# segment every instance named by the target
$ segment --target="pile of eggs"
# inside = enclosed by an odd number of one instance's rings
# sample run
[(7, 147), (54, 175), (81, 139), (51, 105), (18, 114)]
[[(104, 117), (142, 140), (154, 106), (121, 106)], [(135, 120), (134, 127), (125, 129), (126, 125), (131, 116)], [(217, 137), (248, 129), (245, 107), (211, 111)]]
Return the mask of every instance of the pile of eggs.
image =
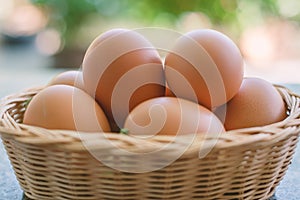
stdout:
[(66, 71), (53, 78), (46, 87), (37, 93), (30, 101), (25, 111), (23, 122), (25, 124), (52, 129), (76, 130), (86, 132), (118, 132), (126, 130), (126, 133), (133, 135), (169, 135), (199, 133), (218, 133), (235, 129), (266, 125), (283, 120), (286, 116), (285, 104), (275, 87), (270, 83), (260, 78), (244, 77), (244, 65), (243, 58), (238, 48), (230, 38), (220, 32), (209, 29), (201, 29), (192, 31), (182, 35), (175, 41), (173, 46), (162, 59), (156, 48), (142, 35), (136, 31), (124, 29), (112, 29), (102, 34), (93, 41), (87, 50), (82, 65), (82, 71)]

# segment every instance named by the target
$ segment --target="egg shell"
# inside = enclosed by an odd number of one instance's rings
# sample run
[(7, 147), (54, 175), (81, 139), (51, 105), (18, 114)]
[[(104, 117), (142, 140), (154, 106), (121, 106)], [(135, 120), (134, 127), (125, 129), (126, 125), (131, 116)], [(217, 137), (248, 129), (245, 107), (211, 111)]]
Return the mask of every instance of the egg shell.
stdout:
[(126, 119), (125, 123), (124, 128), (129, 130), (129, 134), (134, 135), (179, 135), (200, 133), (203, 134), (217, 134), (225, 131), (223, 125), (220, 121), (211, 111), (204, 107), (196, 103), (187, 100), (174, 97), (158, 97), (143, 102), (133, 109), (130, 113)]
[(37, 126), (49, 129), (53, 129), (74, 130), (88, 132), (110, 132), (110, 127), (108, 121), (102, 109), (95, 101), (95, 100), (86, 93), (78, 88), (67, 85), (54, 85), (45, 88), (36, 94), (29, 103), (24, 114), (23, 123), (30, 125)]
[(165, 96), (170, 97), (176, 97), (176, 96), (171, 90), (168, 86), (166, 82), (165, 84)]
[(87, 51), (83, 61), (83, 78), (86, 90), (91, 96), (95, 97), (96, 101), (100, 104), (104, 111), (107, 115), (113, 131), (118, 132), (123, 125), (126, 117), (133, 108), (140, 103), (148, 99), (165, 95), (165, 81), (162, 62), (157, 51), (147, 39), (135, 31), (123, 29), (113, 29), (104, 33), (94, 40)]
[(78, 88), (84, 90), (83, 78), (82, 73), (81, 71), (71, 70), (67, 71), (65, 71), (58, 74), (49, 81), (48, 86), (52, 85), (56, 85), (60, 84), (73, 86)]
[(287, 117), (285, 104), (281, 96), (274, 86), (269, 82), (260, 78), (248, 77), (243, 80), (241, 87), (238, 93), (226, 104), (217, 108), (215, 112), (217, 116), (225, 116), (225, 120), (224, 125), (227, 130), (231, 130), (241, 128), (245, 128), (258, 126), (262, 126), (270, 124), (281, 121)]
[(166, 86), (165, 92), (165, 96), (170, 97), (176, 97), (176, 95), (167, 87)]
[(244, 64), (243, 59), (239, 50), (235, 43), (228, 37), (222, 33), (214, 30), (206, 29), (199, 29), (187, 33), (178, 38), (173, 47), (167, 55), (165, 59), (165, 74), (167, 83), (174, 94), (178, 97), (187, 99), (201, 104), (208, 108), (212, 108), (223, 104), (230, 100), (238, 91), (242, 82), (244, 71)]

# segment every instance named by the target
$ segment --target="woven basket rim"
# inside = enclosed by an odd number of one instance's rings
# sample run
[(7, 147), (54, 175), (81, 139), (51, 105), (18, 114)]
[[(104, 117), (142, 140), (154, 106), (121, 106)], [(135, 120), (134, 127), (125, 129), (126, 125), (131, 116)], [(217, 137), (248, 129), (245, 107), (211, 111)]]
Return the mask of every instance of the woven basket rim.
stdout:
[[(35, 94), (46, 86), (27, 88), (21, 92), (9, 95), (0, 100), (0, 134), (2, 137), (11, 138), (21, 143), (39, 145), (53, 145), (62, 147), (62, 148), (74, 151), (80, 151), (86, 148), (82, 145), (78, 145), (84, 140), (92, 141), (101, 137), (105, 137), (112, 141), (114, 145), (122, 147), (129, 147), (134, 149), (147, 148), (151, 148), (174, 141), (174, 136), (157, 135), (148, 140), (142, 140), (127, 135), (114, 133), (81, 133), (76, 131), (64, 130), (51, 130), (39, 127), (22, 124), (17, 122), (8, 114), (7, 110), (14, 107), (16, 101), (23, 102), (30, 96)], [(192, 146), (198, 147), (200, 142), (207, 141), (214, 143), (215, 148), (226, 148), (234, 146), (261, 145), (272, 140), (277, 141), (293, 134), (299, 134), (299, 131), (295, 131), (300, 124), (300, 96), (284, 86), (274, 84), (285, 101), (287, 105), (290, 115), (282, 121), (267, 125), (258, 127), (245, 128), (228, 131), (217, 136), (197, 134), (191, 145)], [(96, 145), (90, 144), (92, 145), (88, 148), (103, 148)], [(183, 138), (180, 140), (184, 142), (184, 136), (176, 136)], [(189, 148), (193, 151), (196, 148)], [(143, 145), (139, 144), (143, 141)]]

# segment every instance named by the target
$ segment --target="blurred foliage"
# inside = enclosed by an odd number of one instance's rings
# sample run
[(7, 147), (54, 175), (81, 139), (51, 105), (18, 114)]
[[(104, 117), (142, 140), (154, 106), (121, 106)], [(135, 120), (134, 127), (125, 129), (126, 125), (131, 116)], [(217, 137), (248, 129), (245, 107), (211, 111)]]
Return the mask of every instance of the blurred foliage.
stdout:
[[(144, 0), (140, 1), (136, 0), (31, 0), (34, 4), (39, 6), (47, 12), (49, 16), (49, 26), (59, 30), (67, 45), (71, 43), (74, 39), (74, 35), (82, 24), (93, 14), (95, 14), (105, 22), (109, 23), (109, 20), (114, 19), (122, 19), (135, 20), (146, 26), (151, 26), (158, 16), (162, 15), (168, 17), (168, 22), (175, 26), (178, 20), (183, 13), (190, 12), (200, 12), (207, 16), (213, 25), (220, 25), (224, 26), (232, 24), (238, 28), (242, 25), (239, 22), (239, 13), (248, 7), (253, 7), (260, 12), (260, 15), (272, 15), (279, 16), (278, 8), (277, 4), (278, 0), (190, 0), (186, 1), (180, 0)], [(251, 21), (251, 18), (255, 18), (257, 13), (254, 12), (252, 17), (250, 12), (247, 20)]]
[(72, 37), (78, 28), (84, 21), (86, 16), (94, 12), (97, 12), (97, 10), (93, 3), (87, 0), (32, 0), (33, 3), (37, 5), (42, 7), (47, 14), (48, 12), (49, 22), (48, 26), (52, 27), (58, 30), (61, 34), (66, 44), (71, 43), (72, 41)]

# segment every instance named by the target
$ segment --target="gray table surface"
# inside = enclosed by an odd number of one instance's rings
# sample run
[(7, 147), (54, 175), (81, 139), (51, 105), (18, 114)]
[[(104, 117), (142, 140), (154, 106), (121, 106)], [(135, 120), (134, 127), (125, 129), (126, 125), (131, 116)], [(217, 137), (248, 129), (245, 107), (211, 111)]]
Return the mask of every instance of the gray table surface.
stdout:
[[(43, 56), (36, 52), (32, 46), (16, 46), (4, 47), (0, 45), (0, 98), (9, 94), (21, 91), (26, 88), (44, 84), (52, 78), (56, 74), (66, 69), (56, 69), (51, 67), (53, 61), (51, 58)], [(275, 195), (272, 199), (281, 200), (300, 200), (300, 147), (298, 147), (286, 175), (277, 188)], [(19, 200), (23, 199), (23, 192), (18, 184), (2, 143), (0, 140), (0, 200)], [(300, 84), (287, 84), (286, 86), (300, 95)]]

